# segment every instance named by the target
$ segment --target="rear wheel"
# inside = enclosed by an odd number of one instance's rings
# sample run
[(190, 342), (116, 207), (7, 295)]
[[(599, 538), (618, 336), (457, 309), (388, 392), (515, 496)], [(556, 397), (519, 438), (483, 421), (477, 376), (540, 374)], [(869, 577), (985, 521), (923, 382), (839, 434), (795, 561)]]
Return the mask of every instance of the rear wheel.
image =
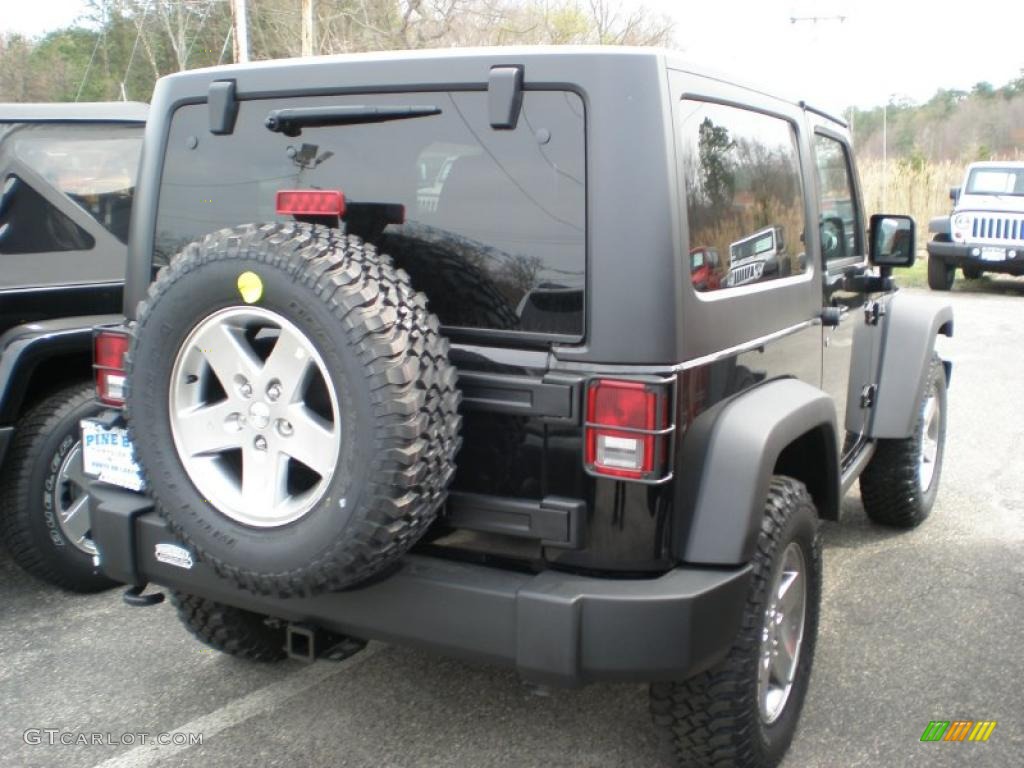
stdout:
[(128, 360), (127, 420), (147, 483), (169, 525), (199, 558), (249, 591), (287, 596), (348, 587), (389, 567), (425, 533), (445, 497), (459, 443), (458, 389), (437, 318), (427, 311), (425, 297), (412, 289), (408, 275), (359, 239), (325, 227), (281, 223), (223, 230), (185, 248), (159, 276), (134, 328)]
[(908, 438), (879, 440), (875, 453), (860, 479), (862, 499), (868, 517), (877, 523), (902, 528), (912, 528), (918, 526), (928, 517), (937, 496), (944, 452), (947, 398), (945, 372), (940, 359), (934, 354), (923, 384), (920, 406), (913, 433)]
[(96, 550), (91, 537), (86, 477), (83, 472), (79, 421), (101, 411), (91, 383), (76, 383), (58, 391), (37, 404), (19, 420), (14, 441), (0, 481), (0, 539), (9, 549), (15, 561), (33, 575), (52, 584), (72, 591), (91, 592), (109, 588), (116, 583), (101, 574), (93, 563)]
[(681, 683), (658, 683), (651, 686), (651, 707), (655, 722), (671, 730), (680, 765), (760, 767), (777, 765), (792, 740), (808, 686), (816, 639), (821, 589), (821, 563), (817, 513), (804, 484), (791, 478), (779, 476), (772, 479), (753, 562), (753, 571), (741, 629), (726, 659), (713, 668)]

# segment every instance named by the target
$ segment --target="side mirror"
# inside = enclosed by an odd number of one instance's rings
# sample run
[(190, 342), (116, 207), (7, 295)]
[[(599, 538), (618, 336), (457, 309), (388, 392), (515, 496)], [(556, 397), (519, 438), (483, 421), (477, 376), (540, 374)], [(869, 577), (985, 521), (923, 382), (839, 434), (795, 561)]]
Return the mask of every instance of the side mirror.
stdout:
[(912, 217), (899, 215), (876, 214), (871, 217), (870, 228), (870, 260), (873, 265), (885, 267), (911, 267), (915, 259), (915, 225)]
[(951, 187), (949, 193), (950, 200), (955, 204), (958, 202), (960, 195), (962, 189), (958, 186), (954, 187)]

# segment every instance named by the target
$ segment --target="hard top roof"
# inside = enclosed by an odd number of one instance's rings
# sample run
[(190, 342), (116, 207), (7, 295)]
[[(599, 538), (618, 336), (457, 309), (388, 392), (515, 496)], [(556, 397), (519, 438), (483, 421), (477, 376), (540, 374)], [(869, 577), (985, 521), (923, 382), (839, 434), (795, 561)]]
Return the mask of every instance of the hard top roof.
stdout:
[(139, 102), (81, 102), (79, 103), (0, 103), (0, 122), (145, 122), (149, 108), (147, 104)]
[[(229, 76), (233, 73), (290, 68), (297, 69), (334, 64), (411, 63), (430, 61), (465, 62), (468, 66), (482, 59), (490, 59), (495, 64), (506, 62), (511, 64), (541, 59), (549, 62), (559, 57), (593, 60), (594, 64), (614, 63), (616, 59), (641, 59), (659, 60), (669, 68), (707, 77), (755, 91), (801, 107), (809, 107), (776, 84), (769, 87), (753, 78), (739, 78), (710, 66), (692, 61), (678, 51), (664, 48), (650, 47), (575, 45), (558, 46), (507, 46), (427, 49), (349, 53), (309, 57), (252, 61), (245, 64), (231, 64), (170, 74), (166, 79), (188, 78), (206, 75)], [(820, 115), (845, 126), (844, 120), (821, 110), (813, 109)], [(527, 67), (526, 77), (529, 82), (530, 73)], [(409, 72), (418, 72), (414, 67)]]

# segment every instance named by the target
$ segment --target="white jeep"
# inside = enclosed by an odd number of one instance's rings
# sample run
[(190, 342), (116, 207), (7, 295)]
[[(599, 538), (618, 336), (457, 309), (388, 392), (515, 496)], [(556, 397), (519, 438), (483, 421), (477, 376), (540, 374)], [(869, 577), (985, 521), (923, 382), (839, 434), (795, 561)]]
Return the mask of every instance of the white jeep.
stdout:
[(960, 267), (967, 279), (976, 279), (986, 272), (997, 272), (1024, 276), (1024, 161), (1007, 162), (977, 162), (969, 166), (962, 186), (952, 188), (949, 193), (955, 207), (951, 215), (931, 219), (929, 230), (935, 237), (928, 244), (928, 283), (933, 290), (948, 290), (952, 287), (956, 268)]

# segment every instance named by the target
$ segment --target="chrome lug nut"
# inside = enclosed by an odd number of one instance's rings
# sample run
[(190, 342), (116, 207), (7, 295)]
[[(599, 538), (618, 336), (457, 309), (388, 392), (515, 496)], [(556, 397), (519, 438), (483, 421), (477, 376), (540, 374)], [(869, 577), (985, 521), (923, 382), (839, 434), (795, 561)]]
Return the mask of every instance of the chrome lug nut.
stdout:
[(238, 390), (242, 397), (247, 398), (251, 397), (253, 393), (253, 389), (251, 384), (247, 380), (243, 379), (238, 383)]
[(277, 424), (277, 430), (282, 437), (289, 437), (293, 435), (294, 429), (291, 423), (284, 419), (278, 419)]
[(254, 441), (254, 446), (256, 450), (261, 451), (266, 451), (268, 447), (267, 439), (262, 435), (258, 435)]
[(274, 381), (267, 388), (266, 392), (267, 396), (270, 401), (277, 401), (280, 397), (282, 393), (282, 388), (278, 382)]

